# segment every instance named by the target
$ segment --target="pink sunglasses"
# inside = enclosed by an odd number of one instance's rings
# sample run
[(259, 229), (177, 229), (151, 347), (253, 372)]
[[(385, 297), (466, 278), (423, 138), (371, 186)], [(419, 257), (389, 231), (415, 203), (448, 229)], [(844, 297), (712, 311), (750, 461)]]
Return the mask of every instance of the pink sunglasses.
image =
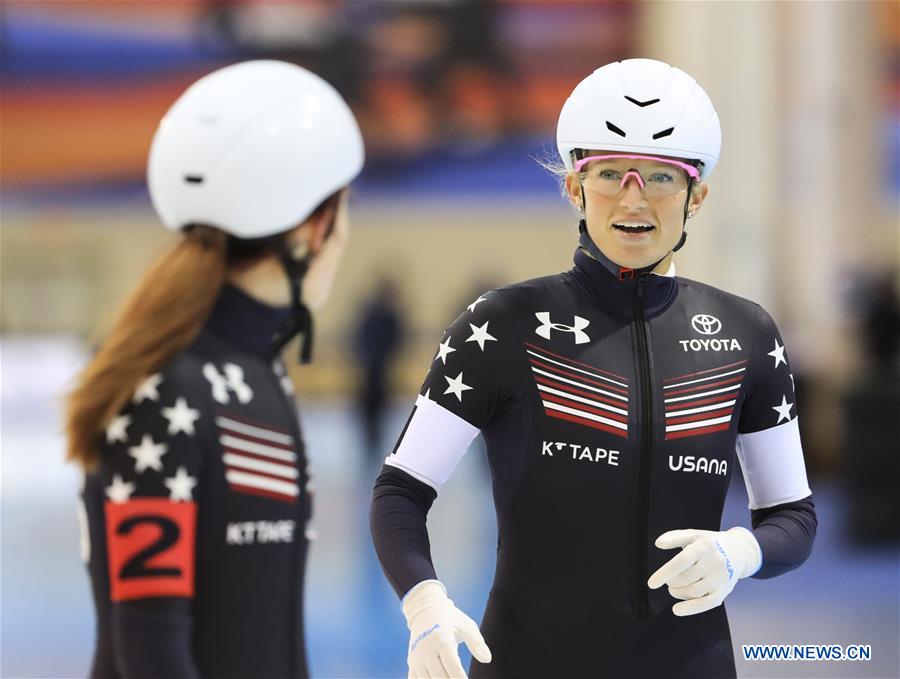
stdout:
[[(642, 159), (651, 160), (673, 165), (685, 170), (689, 176), (696, 180), (699, 180), (700, 174), (697, 168), (689, 164), (666, 158), (644, 155), (611, 154), (607, 155), (598, 155), (585, 157), (575, 162), (574, 166), (575, 172), (580, 172), (582, 167), (587, 163), (594, 160), (612, 159), (619, 158)], [(644, 184), (640, 179), (638, 184)]]

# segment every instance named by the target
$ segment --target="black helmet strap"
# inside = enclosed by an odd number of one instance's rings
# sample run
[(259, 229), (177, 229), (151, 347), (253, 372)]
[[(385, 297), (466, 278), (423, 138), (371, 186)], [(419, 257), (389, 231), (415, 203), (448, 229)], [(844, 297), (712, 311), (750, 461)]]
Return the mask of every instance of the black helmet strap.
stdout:
[(273, 338), (272, 345), (273, 353), (277, 353), (298, 334), (303, 335), (299, 356), (299, 363), (304, 364), (311, 362), (313, 338), (313, 321), (311, 313), (302, 300), (302, 282), (308, 270), (312, 255), (308, 254), (300, 259), (296, 259), (291, 251), (286, 238), (281, 239), (278, 253), (281, 264), (289, 281), (291, 292), (291, 313)]

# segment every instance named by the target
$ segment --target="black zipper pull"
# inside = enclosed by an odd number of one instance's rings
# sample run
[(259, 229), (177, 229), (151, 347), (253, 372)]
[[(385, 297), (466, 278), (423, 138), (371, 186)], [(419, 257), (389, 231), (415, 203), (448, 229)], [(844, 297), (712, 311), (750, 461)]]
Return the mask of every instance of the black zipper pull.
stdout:
[(637, 276), (636, 297), (634, 306), (635, 308), (635, 313), (636, 321), (638, 317), (643, 317), (643, 312), (645, 292), (645, 284), (647, 275), (646, 273), (642, 273)]

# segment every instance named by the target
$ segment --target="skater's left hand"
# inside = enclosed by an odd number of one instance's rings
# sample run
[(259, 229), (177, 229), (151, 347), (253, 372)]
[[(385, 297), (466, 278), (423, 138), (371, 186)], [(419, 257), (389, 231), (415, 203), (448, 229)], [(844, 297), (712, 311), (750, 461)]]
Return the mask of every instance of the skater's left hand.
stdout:
[(742, 527), (736, 527), (722, 532), (690, 529), (668, 531), (657, 538), (655, 545), (662, 549), (683, 548), (679, 552), (650, 576), (647, 584), (653, 590), (667, 584), (670, 594), (675, 598), (683, 600), (673, 606), (673, 613), (678, 616), (694, 615), (719, 606), (732, 591), (738, 579), (752, 575), (761, 568), (762, 556), (758, 542), (752, 532)]

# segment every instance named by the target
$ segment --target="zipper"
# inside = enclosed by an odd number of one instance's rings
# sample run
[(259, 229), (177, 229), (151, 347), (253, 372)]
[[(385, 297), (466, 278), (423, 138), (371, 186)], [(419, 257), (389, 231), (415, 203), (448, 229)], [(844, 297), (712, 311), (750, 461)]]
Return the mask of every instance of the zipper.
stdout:
[(646, 583), (648, 576), (647, 550), (648, 534), (650, 456), (653, 432), (652, 419), (652, 400), (649, 339), (644, 314), (645, 279), (648, 274), (639, 274), (633, 306), (634, 316), (633, 324), (636, 343), (635, 359), (640, 386), (640, 401), (638, 413), (639, 427), (639, 469), (638, 510), (637, 575), (635, 592), (637, 593), (637, 617), (646, 618), (648, 614), (649, 598)]

